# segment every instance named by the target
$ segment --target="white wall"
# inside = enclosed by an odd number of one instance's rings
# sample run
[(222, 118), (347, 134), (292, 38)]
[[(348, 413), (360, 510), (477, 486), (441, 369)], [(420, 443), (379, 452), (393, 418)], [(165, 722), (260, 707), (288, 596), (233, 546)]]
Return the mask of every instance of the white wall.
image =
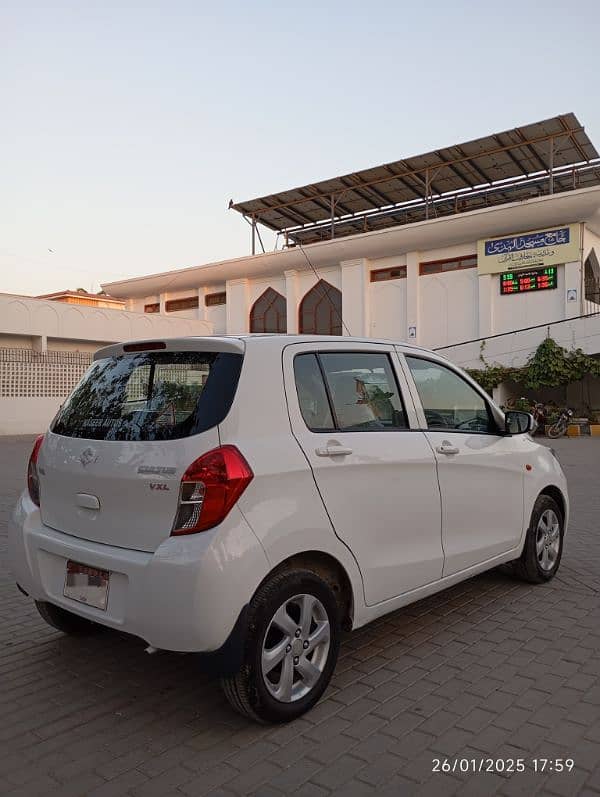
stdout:
[(419, 344), (429, 348), (445, 345), (451, 342), (470, 340), (479, 336), (478, 317), (478, 271), (474, 268), (451, 272), (420, 276), (419, 295), (420, 302), (419, 311)]
[(305, 294), (318, 282), (320, 278), (324, 280), (340, 290), (341, 290), (341, 271), (339, 266), (323, 268), (318, 269), (318, 278), (312, 270), (298, 272), (298, 279), (299, 301), (301, 301)]
[(519, 367), (524, 366), (529, 356), (549, 334), (558, 344), (569, 350), (575, 347), (581, 347), (586, 354), (600, 354), (600, 315), (583, 318), (571, 319), (555, 324), (521, 332), (512, 332), (487, 339), (482, 352), (480, 341), (461, 345), (456, 345), (444, 349), (439, 352), (462, 367), (475, 368), (482, 368), (481, 353), (487, 363)]
[(45, 397), (12, 397), (10, 398), (0, 398), (0, 436), (7, 435), (41, 434), (45, 432), (65, 398)]
[[(474, 367), (479, 363), (479, 342), (459, 347), (460, 341), (487, 339), (487, 360), (521, 364), (546, 334), (546, 324), (572, 318), (574, 322), (551, 328), (551, 334), (570, 348), (577, 345), (593, 353), (600, 351), (596, 332), (575, 321), (582, 310), (582, 269), (579, 261), (558, 266), (558, 289), (501, 297), (498, 274), (479, 276), (476, 268), (419, 276), (419, 263), (473, 255), (477, 250), (477, 240), (587, 218), (594, 224), (598, 206), (597, 188), (565, 194), (404, 226), (316, 244), (311, 250), (311, 260), (316, 265), (318, 276), (308, 267), (301, 252), (292, 248), (253, 257), (233, 259), (185, 273), (189, 285), (197, 278), (198, 287), (166, 294), (172, 296), (219, 289), (201, 286), (202, 279), (225, 279), (235, 295), (235, 306), (207, 308), (204, 314), (216, 333), (246, 330), (251, 306), (269, 284), (287, 298), (288, 332), (296, 332), (299, 306), (308, 290), (322, 277), (342, 291), (344, 321), (351, 319), (351, 333), (411, 341), (409, 331), (416, 329), (413, 342), (432, 348), (452, 345), (453, 356)], [(368, 271), (406, 265), (407, 278), (369, 283)], [(583, 237), (583, 257), (594, 247), (600, 258), (600, 237), (586, 226)], [(566, 302), (567, 289), (578, 290), (578, 302)], [(162, 295), (133, 301), (139, 308)], [(542, 324), (540, 331), (519, 332), (515, 330)], [(581, 212), (567, 212), (564, 208), (582, 208)], [(127, 287), (125, 283), (119, 283), (120, 296)], [(169, 274), (159, 277), (168, 286)]]
[(226, 305), (217, 305), (206, 308), (206, 318), (213, 328), (213, 334), (218, 335), (226, 334), (227, 330), (226, 325)]
[(253, 280), (250, 281), (249, 296), (250, 305), (251, 307), (264, 292), (268, 288), (270, 287), (284, 296), (286, 295), (286, 279), (282, 276)]
[(31, 298), (0, 294), (0, 334), (29, 336), (80, 341), (116, 342), (153, 337), (173, 337), (189, 335), (212, 335), (211, 323), (195, 319), (183, 319), (156, 314), (148, 314), (119, 310), (88, 307)]
[[(113, 309), (104, 309), (0, 294), (0, 348), (44, 351), (93, 352), (108, 343), (147, 338), (160, 338), (212, 334), (213, 328), (209, 321), (171, 317), (158, 314), (145, 314)], [(0, 383), (0, 434), (23, 434), (36, 433), (44, 431), (66, 396), (39, 396), (13, 395), (14, 391)], [(40, 374), (39, 365), (25, 361), (21, 364), (18, 357), (12, 362), (2, 363), (3, 373)], [(28, 376), (23, 383), (32, 385), (37, 383)], [(71, 372), (79, 366), (74, 365), (64, 367)], [(66, 382), (60, 382), (59, 392)], [(77, 370), (75, 381), (81, 376)]]
[(370, 335), (374, 337), (401, 340), (405, 338), (407, 325), (406, 300), (407, 296), (406, 287), (407, 280), (403, 278), (369, 284), (370, 318)]

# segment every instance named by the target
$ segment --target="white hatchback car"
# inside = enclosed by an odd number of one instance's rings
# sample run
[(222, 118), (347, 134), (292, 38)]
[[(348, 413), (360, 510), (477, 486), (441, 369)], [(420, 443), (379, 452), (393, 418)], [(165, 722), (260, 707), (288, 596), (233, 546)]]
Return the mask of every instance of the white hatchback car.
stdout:
[(358, 628), (378, 617), (495, 566), (511, 562), (516, 573), (534, 583), (551, 580), (559, 566), (568, 515), (567, 481), (553, 452), (530, 438), (531, 415), (501, 412), (477, 384), (442, 357), (419, 348), (368, 339), (278, 335), (171, 339), (109, 346), (97, 352), (93, 364), (56, 416), (47, 434), (37, 440), (29, 463), (28, 483), (9, 524), (9, 550), (16, 581), (51, 625), (68, 633), (86, 633), (102, 624), (141, 637), (151, 648), (199, 653), (204, 665), (221, 676), (226, 695), (237, 710), (260, 721), (289, 721), (313, 706), (325, 690), (337, 660), (341, 630)]

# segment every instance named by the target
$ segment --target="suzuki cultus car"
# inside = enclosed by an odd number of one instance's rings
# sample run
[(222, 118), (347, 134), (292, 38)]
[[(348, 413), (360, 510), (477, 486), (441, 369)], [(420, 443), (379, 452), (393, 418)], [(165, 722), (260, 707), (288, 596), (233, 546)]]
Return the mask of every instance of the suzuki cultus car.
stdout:
[(569, 510), (565, 478), (552, 451), (531, 439), (531, 415), (503, 413), (477, 384), (445, 359), (419, 348), (368, 339), (279, 335), (169, 339), (109, 346), (96, 352), (93, 364), (33, 448), (24, 491), (9, 525), (9, 551), (17, 583), (35, 602), (44, 620), (65, 633), (82, 634), (106, 626), (138, 636), (154, 649), (199, 653), (199, 664), (220, 675), (228, 699), (241, 713), (264, 722), (289, 721), (311, 708), (323, 694), (337, 662), (340, 634), (486, 570), (509, 562), (516, 575), (538, 584), (553, 578), (559, 566)]

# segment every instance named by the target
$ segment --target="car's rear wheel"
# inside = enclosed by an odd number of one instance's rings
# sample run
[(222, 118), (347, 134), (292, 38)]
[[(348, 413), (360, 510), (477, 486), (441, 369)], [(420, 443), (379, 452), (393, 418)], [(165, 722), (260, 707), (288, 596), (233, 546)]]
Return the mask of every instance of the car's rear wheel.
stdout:
[(36, 601), (35, 604), (38, 611), (42, 618), (52, 627), (64, 633), (72, 635), (85, 635), (94, 633), (101, 629), (100, 625), (47, 602)]
[(556, 501), (548, 495), (539, 495), (535, 503), (523, 550), (521, 557), (514, 563), (516, 575), (531, 583), (543, 583), (553, 578), (559, 568), (562, 555), (564, 531), (564, 520), (562, 512)]
[(243, 665), (237, 674), (222, 679), (224, 692), (232, 706), (242, 714), (262, 722), (286, 722), (297, 718), (315, 705), (327, 687), (336, 664), (340, 641), (340, 613), (336, 598), (330, 586), (318, 575), (308, 570), (293, 570), (277, 574), (258, 589), (249, 607), (249, 622)]

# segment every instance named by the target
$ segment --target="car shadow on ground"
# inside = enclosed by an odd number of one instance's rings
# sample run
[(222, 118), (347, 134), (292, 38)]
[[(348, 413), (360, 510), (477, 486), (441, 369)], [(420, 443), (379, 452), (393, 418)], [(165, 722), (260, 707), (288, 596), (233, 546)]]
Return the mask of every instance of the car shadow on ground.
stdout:
[[(199, 655), (160, 651), (150, 654), (145, 652), (146, 643), (141, 639), (99, 626), (97, 632), (86, 636), (66, 636), (45, 627), (35, 649), (35, 658), (43, 657), (49, 690), (48, 699), (58, 710), (62, 707), (70, 712), (79, 704), (87, 716), (104, 717), (103, 726), (111, 714), (116, 725), (133, 718), (145, 718), (150, 727), (157, 724), (191, 732), (217, 724), (237, 728), (247, 725), (247, 721), (233, 712), (221, 692), (218, 678), (203, 671)], [(348, 686), (381, 669), (399, 670), (398, 663), (407, 657), (414, 662), (429, 655), (433, 644), (443, 656), (444, 640), (460, 641), (461, 634), (474, 630), (482, 618), (503, 610), (508, 602), (532, 587), (516, 581), (503, 569), (496, 569), (391, 613), (356, 631), (344, 634), (338, 666), (323, 700), (340, 698)]]

